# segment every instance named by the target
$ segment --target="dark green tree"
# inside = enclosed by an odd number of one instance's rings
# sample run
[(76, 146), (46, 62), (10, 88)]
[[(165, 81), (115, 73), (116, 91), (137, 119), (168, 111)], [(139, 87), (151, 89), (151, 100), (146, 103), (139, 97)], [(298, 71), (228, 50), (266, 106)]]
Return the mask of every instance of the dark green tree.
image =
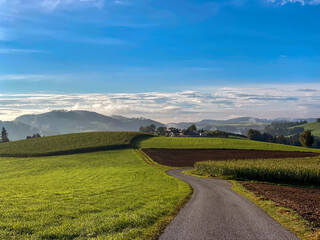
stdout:
[(196, 131), (197, 129), (195, 124), (191, 124), (193, 125), (189, 126), (187, 130), (190, 131)]
[(149, 134), (154, 134), (156, 130), (156, 126), (153, 124), (150, 125), (145, 127), (141, 126), (139, 129), (140, 132), (151, 133)]
[(252, 129), (249, 129), (247, 136), (248, 139), (251, 140), (261, 141), (262, 140), (262, 136), (260, 132), (256, 130)]
[(302, 145), (302, 146), (306, 147), (310, 147), (314, 142), (314, 138), (310, 130), (305, 130), (302, 134), (301, 132), (300, 138), (301, 139), (299, 139)]
[(320, 118), (318, 118), (317, 117), (316, 122), (319, 122), (320, 124)]
[(139, 131), (142, 132), (146, 132), (146, 128), (142, 126), (140, 126)]
[(1, 133), (1, 142), (9, 142), (8, 134), (6, 129), (3, 127)]
[(157, 135), (161, 136), (165, 136), (166, 132), (166, 127), (158, 127), (156, 131)]
[(149, 127), (149, 132), (150, 134), (154, 134), (156, 130), (156, 126), (153, 124), (152, 123)]

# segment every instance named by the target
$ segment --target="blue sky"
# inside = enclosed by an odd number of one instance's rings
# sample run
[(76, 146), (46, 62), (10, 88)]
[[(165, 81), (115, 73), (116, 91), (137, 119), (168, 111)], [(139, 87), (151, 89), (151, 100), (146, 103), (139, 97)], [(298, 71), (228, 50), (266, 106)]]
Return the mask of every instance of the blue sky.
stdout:
[[(285, 89), (285, 86), (296, 86), (296, 90), (320, 87), (320, 0), (172, 0), (168, 1), (134, 0), (0, 0), (0, 90), (2, 94), (39, 94), (43, 93), (58, 94), (103, 94), (160, 92), (165, 93), (192, 91), (216, 93), (225, 88), (270, 88)], [(0, 117), (7, 118), (14, 116), (12, 105), (0, 105)], [(319, 107), (319, 100), (312, 100), (308, 114), (315, 114), (313, 106)], [(264, 116), (275, 116), (262, 109)], [(219, 116), (227, 118), (231, 114)], [(72, 108), (73, 104), (66, 106)]]

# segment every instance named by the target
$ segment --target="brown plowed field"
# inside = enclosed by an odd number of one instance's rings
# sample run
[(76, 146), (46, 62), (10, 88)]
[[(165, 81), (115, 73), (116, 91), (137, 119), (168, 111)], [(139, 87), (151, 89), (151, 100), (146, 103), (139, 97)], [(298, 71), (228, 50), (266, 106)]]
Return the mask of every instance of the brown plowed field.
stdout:
[(281, 206), (289, 208), (294, 210), (300, 215), (311, 222), (315, 223), (319, 228), (320, 224), (320, 189), (307, 188), (286, 186), (272, 185), (268, 184), (254, 183), (247, 182), (241, 184), (250, 191), (258, 195), (263, 197), (264, 199), (271, 200)]
[(196, 162), (208, 160), (218, 161), (225, 160), (256, 159), (279, 158), (298, 158), (318, 156), (319, 154), (314, 153), (300, 152), (271, 151), (255, 150), (244, 150), (222, 149), (158, 149), (152, 148), (150, 149), (142, 149), (146, 154), (150, 156), (153, 160), (160, 164), (175, 167), (193, 167), (194, 163)]

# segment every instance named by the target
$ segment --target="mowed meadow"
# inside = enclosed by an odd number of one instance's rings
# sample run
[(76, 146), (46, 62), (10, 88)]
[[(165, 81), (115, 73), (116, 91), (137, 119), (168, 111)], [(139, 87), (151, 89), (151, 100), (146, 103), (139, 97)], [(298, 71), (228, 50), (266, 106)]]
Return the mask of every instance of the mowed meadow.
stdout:
[(142, 141), (137, 141), (137, 146), (141, 148), (157, 148), (180, 149), (234, 149), (259, 150), (282, 151), (288, 151), (311, 152), (320, 153), (320, 149), (316, 149), (308, 148), (279, 144), (264, 142), (255, 141), (243, 139), (219, 138), (202, 138), (180, 137), (154, 137), (150, 138), (147, 138)]
[(132, 149), (123, 149), (57, 156), (24, 158), (0, 157), (0, 239), (150, 239), (154, 239), (177, 208), (191, 193), (190, 187), (185, 183), (177, 179), (168, 176), (165, 172), (167, 168), (149, 165), (142, 158), (139, 154)]

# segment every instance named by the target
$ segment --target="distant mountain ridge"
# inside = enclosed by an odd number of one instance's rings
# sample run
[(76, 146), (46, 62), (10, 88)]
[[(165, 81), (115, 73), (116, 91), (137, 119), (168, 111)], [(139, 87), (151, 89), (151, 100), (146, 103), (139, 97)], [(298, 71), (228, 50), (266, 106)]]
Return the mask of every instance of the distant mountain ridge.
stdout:
[(220, 130), (235, 133), (246, 134), (248, 129), (252, 128), (261, 131), (269, 124), (274, 121), (297, 121), (306, 120), (309, 122), (315, 121), (315, 118), (301, 119), (283, 119), (279, 118), (271, 120), (248, 117), (243, 117), (224, 120), (216, 120), (206, 119), (196, 122), (183, 122), (167, 124), (167, 125), (154, 120), (141, 117), (139, 118), (129, 118), (117, 115), (107, 116), (95, 112), (85, 111), (73, 111), (60, 110), (37, 114), (30, 114), (21, 116), (12, 121), (0, 121), (0, 128), (5, 127), (8, 131), (10, 140), (18, 140), (23, 139), (36, 133), (47, 136), (71, 133), (95, 131), (138, 131), (141, 126), (145, 126), (153, 124), (157, 127), (163, 126), (184, 129), (188, 127), (192, 124), (196, 124), (197, 128), (207, 130)]
[(128, 118), (120, 116), (106, 116), (95, 112), (85, 111), (70, 111), (60, 110), (58, 111), (53, 111), (41, 114), (31, 115), (23, 115), (19, 117), (14, 120), (16, 122), (20, 122), (31, 126), (40, 129), (42, 135), (53, 135), (71, 133), (81, 132), (98, 131), (138, 131), (140, 126), (144, 126), (153, 124), (158, 127), (166, 125), (159, 122), (149, 119), (141, 118)]

